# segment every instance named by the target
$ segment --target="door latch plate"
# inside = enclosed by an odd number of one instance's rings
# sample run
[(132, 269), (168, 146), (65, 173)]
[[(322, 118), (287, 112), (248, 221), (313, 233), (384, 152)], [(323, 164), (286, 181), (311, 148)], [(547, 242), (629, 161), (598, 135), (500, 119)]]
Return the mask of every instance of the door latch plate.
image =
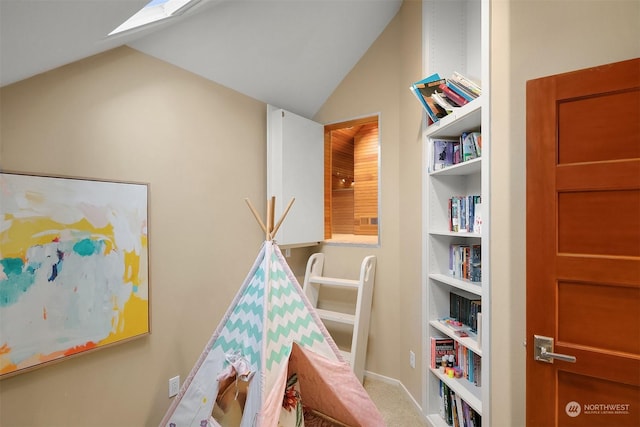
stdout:
[(544, 349), (546, 353), (553, 353), (554, 347), (554, 339), (551, 337), (542, 336), (538, 335), (534, 335), (534, 360), (552, 364), (554, 363), (554, 359), (550, 357), (544, 357), (542, 349)]

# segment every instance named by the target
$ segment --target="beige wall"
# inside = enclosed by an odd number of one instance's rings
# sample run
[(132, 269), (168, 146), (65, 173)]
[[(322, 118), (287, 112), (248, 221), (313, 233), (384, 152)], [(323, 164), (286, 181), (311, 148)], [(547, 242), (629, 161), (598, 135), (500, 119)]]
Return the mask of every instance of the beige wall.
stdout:
[(525, 350), (523, 344), (525, 337), (525, 224), (526, 182), (525, 85), (527, 80), (640, 56), (640, 4), (637, 0), (619, 1), (602, 0), (582, 1), (550, 0), (542, 1), (492, 1), (492, 42), (491, 63), (492, 69), (491, 150), (491, 230), (492, 358), (491, 371), (492, 393), (492, 426), (523, 426), (525, 413)]
[(391, 22), (383, 33), (341, 83), (314, 118), (319, 123), (332, 123), (380, 113), (380, 247), (353, 247), (324, 245), (321, 250), (326, 254), (325, 275), (357, 278), (360, 264), (365, 255), (377, 255), (377, 266), (366, 370), (400, 380), (420, 402), (421, 390), (420, 365), (409, 369), (409, 349), (413, 350), (419, 360), (421, 355), (420, 256), (420, 212), (421, 188), (419, 135), (421, 123), (421, 109), (408, 88), (411, 83), (421, 78), (421, 6), (419, 1), (405, 1), (399, 13)]
[(150, 183), (149, 209), (152, 334), (144, 338), (0, 381), (0, 426), (156, 426), (168, 407), (168, 379), (176, 374), (185, 379), (253, 263), (264, 237), (242, 198), (247, 197), (264, 213), (266, 162), (266, 105), (128, 48), (120, 48), (2, 88), (1, 93), (2, 168), (6, 170), (144, 182)]

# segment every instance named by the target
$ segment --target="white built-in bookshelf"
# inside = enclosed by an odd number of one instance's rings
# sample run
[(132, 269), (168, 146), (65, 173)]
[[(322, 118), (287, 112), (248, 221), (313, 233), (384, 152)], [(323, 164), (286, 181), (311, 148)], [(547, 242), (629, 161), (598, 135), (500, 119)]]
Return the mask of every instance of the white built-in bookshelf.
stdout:
[[(489, 233), (490, 229), (489, 164), (490, 143), (489, 114), (490, 91), (489, 82), (489, 0), (423, 0), (423, 63), (424, 77), (437, 72), (443, 78), (449, 78), (455, 71), (482, 83), (482, 95), (429, 126), (425, 115), (423, 138), (423, 293), (423, 379), (424, 389), (422, 407), (429, 423), (434, 426), (447, 426), (441, 394), (443, 384), (481, 416), (483, 425), (492, 425), (489, 411), (490, 387), (490, 304)], [(481, 372), (479, 386), (463, 378), (452, 378), (440, 369), (430, 369), (432, 337), (446, 337), (454, 339), (459, 347), (467, 349), (481, 357)], [(434, 139), (458, 139), (463, 132), (481, 131), (482, 137), (482, 157), (437, 170), (432, 170)], [(481, 312), (476, 333), (468, 330), (468, 336), (458, 336), (453, 328), (441, 320), (450, 316), (450, 298), (452, 292), (469, 300), (481, 300)], [(480, 195), (482, 228), (471, 231), (452, 231), (450, 225), (450, 210), (449, 201), (453, 196)], [(481, 281), (472, 281), (456, 277), (451, 272), (450, 261), (451, 245), (481, 245)]]

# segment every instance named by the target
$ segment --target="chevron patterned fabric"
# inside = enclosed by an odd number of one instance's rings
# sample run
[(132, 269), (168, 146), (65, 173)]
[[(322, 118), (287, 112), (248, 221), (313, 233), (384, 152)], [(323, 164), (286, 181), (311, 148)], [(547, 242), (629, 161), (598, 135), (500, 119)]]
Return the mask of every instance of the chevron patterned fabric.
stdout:
[(382, 426), (379, 415), (347, 363), (343, 359), (331, 337), (304, 294), (277, 245), (271, 241), (266, 241), (245, 281), (166, 414), (160, 426), (167, 427), (205, 427), (220, 426), (219, 422), (211, 416), (219, 391), (219, 381), (221, 373), (230, 371), (229, 356), (239, 356), (246, 360), (252, 375), (240, 427), (255, 426), (264, 427), (275, 425), (279, 415), (292, 351), (294, 344), (310, 351), (328, 364), (322, 379), (316, 380), (312, 388), (323, 387), (319, 399), (331, 399), (326, 393), (335, 393), (329, 386), (331, 375), (336, 376), (336, 381), (341, 384), (341, 391), (351, 396), (353, 411), (364, 407), (367, 421), (371, 426)]
[(320, 344), (325, 344), (325, 339), (318, 327), (309, 313), (301, 297), (299, 285), (290, 282), (275, 253), (273, 253), (269, 278), (268, 318), (269, 322), (266, 335), (267, 341), (267, 360), (266, 367), (268, 371), (273, 370), (273, 363), (280, 365), (283, 359), (287, 357), (291, 350), (291, 346), (294, 341), (303, 347), (313, 348), (316, 342)]
[(260, 366), (262, 342), (265, 288), (264, 283), (265, 277), (263, 264), (257, 270), (231, 314), (225, 325), (222, 329), (218, 338), (213, 345), (213, 349), (221, 348), (224, 353), (239, 352), (250, 362), (253, 372), (257, 372)]

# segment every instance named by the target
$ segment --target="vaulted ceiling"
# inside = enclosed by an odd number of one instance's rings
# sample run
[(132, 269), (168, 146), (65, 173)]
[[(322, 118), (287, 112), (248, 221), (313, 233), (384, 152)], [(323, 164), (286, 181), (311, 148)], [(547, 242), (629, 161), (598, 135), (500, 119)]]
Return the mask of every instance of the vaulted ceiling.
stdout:
[(259, 100), (307, 117), (313, 116), (341, 81), (367, 50), (398, 11), (402, 0), (203, 0), (180, 16), (114, 37), (107, 37), (108, 33), (145, 5), (149, 0), (0, 0), (0, 87), (122, 45), (126, 45)]

